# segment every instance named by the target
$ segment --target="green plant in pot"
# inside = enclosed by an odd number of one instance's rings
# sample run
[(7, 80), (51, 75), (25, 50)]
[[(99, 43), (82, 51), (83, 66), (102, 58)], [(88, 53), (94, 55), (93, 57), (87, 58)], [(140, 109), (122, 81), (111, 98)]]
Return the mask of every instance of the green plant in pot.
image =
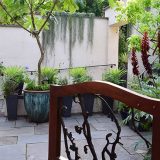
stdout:
[[(90, 81), (93, 79), (88, 75), (87, 70), (87, 69), (83, 67), (76, 67), (78, 68), (74, 68), (70, 69), (70, 75), (72, 78), (74, 84), (86, 82)], [(89, 114), (87, 115), (92, 115), (93, 109), (94, 99), (94, 95), (90, 94), (83, 94), (82, 96), (85, 108), (85, 111)]]
[[(123, 78), (122, 80), (123, 77), (126, 73), (126, 71), (121, 69), (113, 68), (111, 68), (107, 70), (102, 74), (102, 80), (105, 81), (111, 82), (118, 85), (122, 85), (124, 82)], [(111, 97), (102, 96), (103, 98), (107, 103), (110, 107), (112, 109), (113, 109), (113, 105), (114, 101)], [(103, 113), (109, 115), (107, 116), (111, 116), (109, 114), (109, 110), (104, 101), (102, 101), (102, 111)]]
[(54, 84), (58, 82), (57, 81), (58, 70), (50, 67), (43, 67), (41, 73), (42, 79), (41, 77), (42, 83), (40, 86), (36, 81), (37, 80), (32, 80), (28, 79), (26, 90), (24, 90), (24, 102), (26, 111), (31, 121), (38, 122), (38, 123), (47, 122), (49, 117), (48, 118), (49, 110), (49, 90), (50, 84)]
[[(56, 1), (50, 0), (46, 0), (48, 1), (42, 0), (12, 0), (1, 0), (0, 3), (0, 20), (1, 24), (5, 24), (9, 25), (9, 24), (18, 26), (19, 27), (25, 31), (34, 38), (39, 49), (39, 53), (40, 53), (39, 59), (37, 63), (38, 77), (37, 82), (38, 80), (38, 86), (37, 84), (33, 82), (29, 82), (30, 87), (31, 86), (36, 85), (35, 88), (41, 88), (42, 89), (46, 88), (46, 83), (44, 88), (42, 85), (42, 74), (41, 65), (45, 56), (45, 51), (43, 47), (43, 42), (41, 39), (41, 34), (43, 30), (45, 30), (49, 29), (49, 25), (48, 21), (52, 18), (56, 21), (54, 14), (59, 11), (60, 12), (66, 11), (67, 12), (75, 12), (78, 8), (74, 0), (62, 0), (64, 1), (58, 0), (54, 0)], [(37, 89), (36, 89), (34, 93), (34, 86), (33, 88), (33, 92), (25, 90), (25, 92), (23, 93), (29, 93), (32, 95), (37, 93), (39, 96), (40, 92), (41, 91), (37, 92)], [(41, 103), (43, 98), (35, 98), (36, 99), (35, 101), (40, 100), (38, 103), (40, 107), (38, 108), (42, 107)], [(24, 99), (25, 101), (26, 97), (25, 99), (26, 94), (24, 94)], [(33, 119), (38, 122), (39, 119)], [(43, 101), (43, 105), (45, 105), (46, 107), (46, 105)], [(43, 90), (41, 94), (45, 93), (44, 92)], [(32, 101), (34, 101), (35, 100), (33, 98)], [(18, 43), (17, 46), (19, 45)]]
[[(72, 102), (73, 97), (71, 96), (67, 96), (63, 97), (63, 103), (62, 116), (65, 117), (70, 117), (71, 116)], [(63, 77), (59, 77), (58, 80), (57, 84), (60, 85), (67, 85), (68, 83), (68, 81), (66, 77), (62, 78)]]
[(12, 66), (10, 67), (6, 67), (3, 72), (4, 76), (3, 80), (2, 89), (4, 96), (6, 100), (7, 110), (8, 119), (11, 120), (16, 120), (17, 118), (17, 113), (18, 95), (22, 94), (23, 85), (26, 77), (25, 75), (26, 75), (24, 68), (16, 66)]

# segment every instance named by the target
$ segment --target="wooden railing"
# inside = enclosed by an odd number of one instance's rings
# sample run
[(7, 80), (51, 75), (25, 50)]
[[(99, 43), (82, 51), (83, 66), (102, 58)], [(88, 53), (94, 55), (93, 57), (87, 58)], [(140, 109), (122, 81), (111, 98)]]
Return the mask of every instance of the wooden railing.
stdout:
[(132, 108), (135, 108), (150, 114), (153, 115), (152, 136), (152, 160), (159, 160), (160, 158), (160, 100), (152, 98), (147, 97), (127, 89), (111, 83), (107, 82), (97, 81), (93, 81), (95, 82), (87, 82), (78, 84), (63, 86), (51, 86), (50, 93), (50, 105), (49, 126), (49, 150), (48, 159), (51, 160), (58, 160), (60, 156), (60, 152), (61, 130), (61, 114), (60, 114), (62, 106), (62, 97), (67, 96), (81, 94), (89, 93), (94, 94), (98, 94), (111, 97), (124, 103), (128, 106)]

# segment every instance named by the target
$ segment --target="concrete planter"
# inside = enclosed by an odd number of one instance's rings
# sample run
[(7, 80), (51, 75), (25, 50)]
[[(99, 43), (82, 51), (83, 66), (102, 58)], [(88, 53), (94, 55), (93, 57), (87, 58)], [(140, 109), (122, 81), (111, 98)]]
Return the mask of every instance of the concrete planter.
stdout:
[(49, 91), (31, 91), (25, 90), (24, 93), (24, 104), (27, 114), (29, 117), (31, 121), (39, 123), (47, 122), (49, 118), (49, 99), (50, 95)]

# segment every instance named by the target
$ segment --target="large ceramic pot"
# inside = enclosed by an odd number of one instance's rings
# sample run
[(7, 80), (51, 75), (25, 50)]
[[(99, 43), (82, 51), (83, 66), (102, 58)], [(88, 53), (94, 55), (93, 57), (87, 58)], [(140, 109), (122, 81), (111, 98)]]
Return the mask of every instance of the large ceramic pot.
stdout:
[(31, 121), (39, 123), (47, 122), (49, 118), (49, 99), (50, 95), (49, 91), (33, 91), (25, 90), (24, 93), (24, 103), (26, 111)]

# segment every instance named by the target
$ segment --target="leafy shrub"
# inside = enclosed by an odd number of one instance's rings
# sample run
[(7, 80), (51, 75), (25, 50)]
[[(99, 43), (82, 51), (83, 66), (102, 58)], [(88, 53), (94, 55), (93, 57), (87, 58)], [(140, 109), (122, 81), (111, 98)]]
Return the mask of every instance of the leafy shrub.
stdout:
[(50, 86), (49, 84), (43, 84), (39, 85), (34, 81), (36, 80), (31, 80), (27, 83), (26, 90), (30, 90), (41, 91), (49, 90)]
[(4, 74), (4, 80), (2, 85), (2, 89), (5, 96), (7, 96), (11, 94), (18, 93), (19, 91), (17, 89), (20, 83), (23, 83), (25, 81), (26, 73), (24, 68), (23, 67), (15, 66), (9, 66), (11, 67), (6, 67), (3, 72)]
[(66, 77), (64, 78), (60, 78), (62, 77), (58, 78), (57, 84), (60, 85), (67, 85), (68, 83), (68, 81)]
[(69, 70), (71, 71), (69, 72), (71, 77), (73, 78), (73, 83), (80, 83), (90, 81), (93, 79), (88, 75), (86, 68), (80, 67), (77, 68), (73, 68)]
[(43, 67), (41, 70), (41, 75), (42, 83), (43, 83), (54, 84), (52, 83), (56, 84), (58, 72), (60, 72), (56, 69), (51, 67)]
[(112, 68), (110, 69), (105, 71), (105, 73), (103, 73), (102, 78), (102, 80), (111, 82), (115, 84), (118, 84), (119, 85), (124, 83), (124, 80), (122, 80), (123, 77), (126, 73), (126, 71), (120, 69)]

